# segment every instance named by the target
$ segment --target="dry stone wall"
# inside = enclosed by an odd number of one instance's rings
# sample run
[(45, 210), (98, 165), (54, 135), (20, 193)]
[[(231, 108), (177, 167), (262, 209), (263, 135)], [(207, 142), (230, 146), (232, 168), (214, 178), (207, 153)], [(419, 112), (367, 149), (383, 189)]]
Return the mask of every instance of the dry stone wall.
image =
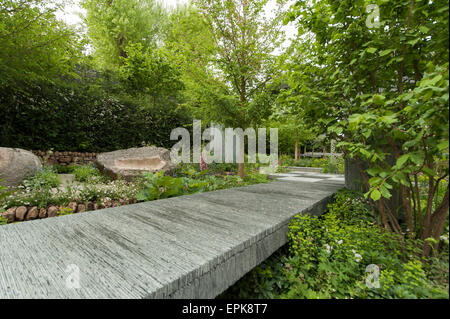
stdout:
[(32, 151), (35, 155), (39, 157), (42, 162), (46, 162), (46, 164), (55, 165), (55, 164), (63, 166), (68, 166), (78, 164), (78, 165), (89, 164), (95, 162), (98, 153), (77, 152), (73, 152), (59, 151), (49, 152), (36, 150)]

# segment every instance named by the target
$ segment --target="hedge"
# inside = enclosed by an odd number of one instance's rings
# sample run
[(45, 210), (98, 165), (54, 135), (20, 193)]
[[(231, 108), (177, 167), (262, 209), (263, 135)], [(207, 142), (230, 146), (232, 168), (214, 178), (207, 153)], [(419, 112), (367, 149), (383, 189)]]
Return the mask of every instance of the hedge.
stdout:
[(94, 85), (72, 83), (54, 83), (36, 84), (19, 87), (0, 87), (0, 146), (42, 150), (69, 151), (101, 152), (140, 146), (144, 143), (169, 148), (175, 143), (170, 141), (170, 131), (177, 127), (183, 127), (192, 122), (186, 112), (177, 108), (174, 101), (169, 101), (150, 106), (137, 99), (118, 97)]

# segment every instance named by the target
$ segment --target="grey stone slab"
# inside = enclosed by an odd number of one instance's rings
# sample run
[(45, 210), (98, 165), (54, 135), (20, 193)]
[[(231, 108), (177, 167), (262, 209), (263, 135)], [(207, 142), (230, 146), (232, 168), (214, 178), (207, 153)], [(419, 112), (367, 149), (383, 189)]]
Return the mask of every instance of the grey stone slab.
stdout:
[(282, 177), (277, 180), (288, 181), (293, 181), (313, 183), (315, 182), (322, 181), (322, 179), (320, 178), (302, 177), (300, 176), (290, 176), (286, 177)]
[[(275, 181), (271, 183), (198, 194), (72, 215), (8, 225), (0, 227), (0, 298), (214, 298), (286, 243), (286, 234), (290, 219), (299, 213), (321, 214), (334, 193), (344, 185), (340, 180), (322, 179), (314, 183), (302, 181)], [(73, 265), (79, 270), (80, 288), (67, 287)]]

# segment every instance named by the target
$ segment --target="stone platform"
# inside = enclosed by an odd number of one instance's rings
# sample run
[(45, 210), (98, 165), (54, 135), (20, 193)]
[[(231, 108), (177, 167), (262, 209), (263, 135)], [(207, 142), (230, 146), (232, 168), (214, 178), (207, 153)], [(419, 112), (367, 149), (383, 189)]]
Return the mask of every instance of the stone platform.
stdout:
[(343, 176), (304, 172), (277, 175), (278, 180), (270, 183), (185, 196), (54, 218), (0, 226), (0, 298), (213, 298), (217, 296), (286, 243), (286, 235), (290, 218), (299, 213), (321, 214), (336, 191), (344, 186)]

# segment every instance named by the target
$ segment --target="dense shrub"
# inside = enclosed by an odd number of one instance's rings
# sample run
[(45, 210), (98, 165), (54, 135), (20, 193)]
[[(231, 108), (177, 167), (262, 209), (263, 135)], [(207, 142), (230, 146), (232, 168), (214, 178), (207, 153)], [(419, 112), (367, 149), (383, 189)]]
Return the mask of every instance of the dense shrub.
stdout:
[[(419, 256), (421, 244), (417, 241), (405, 241), (402, 236), (387, 232), (374, 223), (366, 202), (360, 194), (348, 191), (342, 191), (337, 194), (335, 203), (329, 205), (329, 212), (320, 218), (307, 215), (297, 215), (290, 225), (288, 237), (289, 244), (247, 275), (220, 297), (235, 298), (398, 298), (448, 298), (448, 235), (443, 240), (439, 258), (421, 260)], [(366, 272), (367, 265), (376, 265), (380, 268), (379, 288), (370, 288), (365, 284), (371, 272)]]
[(139, 146), (143, 143), (170, 148), (174, 144), (170, 140), (170, 131), (177, 127), (182, 127), (191, 122), (186, 113), (175, 106), (174, 100), (166, 103), (151, 104), (142, 99), (132, 98), (109, 93), (99, 86), (86, 82), (81, 83), (67, 81), (58, 83), (41, 83), (20, 87), (0, 87), (0, 145), (7, 147), (15, 147), (28, 149), (100, 152)]

